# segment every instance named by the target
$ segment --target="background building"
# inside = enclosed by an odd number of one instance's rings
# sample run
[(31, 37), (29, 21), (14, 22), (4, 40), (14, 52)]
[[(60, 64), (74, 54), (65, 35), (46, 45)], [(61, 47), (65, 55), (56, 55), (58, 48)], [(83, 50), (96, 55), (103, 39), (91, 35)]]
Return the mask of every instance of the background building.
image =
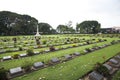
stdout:
[(107, 28), (101, 28), (101, 32), (104, 33), (120, 33), (120, 27), (114, 26), (115, 27)]

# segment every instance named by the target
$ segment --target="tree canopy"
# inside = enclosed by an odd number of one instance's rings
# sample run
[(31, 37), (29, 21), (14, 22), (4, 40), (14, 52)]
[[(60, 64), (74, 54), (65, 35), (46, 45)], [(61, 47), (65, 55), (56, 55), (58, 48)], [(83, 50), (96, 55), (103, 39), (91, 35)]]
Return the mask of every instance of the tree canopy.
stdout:
[(62, 24), (58, 25), (56, 29), (58, 33), (75, 33), (75, 29), (73, 29), (72, 25), (72, 21), (69, 21), (68, 24), (64, 25)]
[[(23, 15), (8, 11), (0, 11), (0, 35), (29, 35), (34, 34), (36, 33), (37, 25), (39, 26), (39, 32), (43, 33), (41, 34), (45, 34), (58, 33), (56, 32), (61, 33), (75, 33), (75, 29), (73, 29), (72, 22), (73, 21), (70, 21), (66, 24), (65, 25), (61, 24), (57, 26), (56, 30), (52, 28), (52, 26), (50, 24), (46, 23), (38, 23), (38, 20), (35, 18), (28, 15)], [(76, 25), (76, 31), (80, 33), (98, 33), (100, 30), (101, 25), (102, 24), (98, 23), (98, 21), (83, 21), (83, 22)]]
[(44, 34), (55, 33), (57, 32), (52, 28), (52, 26), (47, 23), (39, 23), (39, 31)]
[(98, 23), (98, 21), (83, 21), (83, 22), (76, 25), (76, 30), (80, 33), (98, 33), (100, 30), (101, 25), (102, 24)]
[(22, 15), (15, 13), (7, 11), (4, 11), (0, 12), (0, 35), (14, 35), (29, 34), (33, 34), (34, 31), (36, 31), (36, 23), (38, 23), (37, 19), (34, 18), (28, 15)]
[(8, 11), (1, 11), (0, 14), (0, 35), (28, 35), (35, 34), (36, 30), (37, 27), (35, 27), (39, 24), (39, 31), (45, 33), (53, 33), (56, 31), (52, 28), (53, 27), (48, 24), (49, 23), (38, 23), (38, 20), (33, 17), (32, 17), (28, 15), (23, 15), (15, 13)]

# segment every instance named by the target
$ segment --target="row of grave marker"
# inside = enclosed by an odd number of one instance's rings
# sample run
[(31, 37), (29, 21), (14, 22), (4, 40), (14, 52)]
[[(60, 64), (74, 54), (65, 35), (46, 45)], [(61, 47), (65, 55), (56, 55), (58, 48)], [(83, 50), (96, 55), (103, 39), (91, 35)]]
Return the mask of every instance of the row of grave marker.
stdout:
[[(102, 65), (104, 66), (109, 70), (109, 74), (111, 74), (111, 75), (117, 71), (118, 69), (119, 68), (120, 68), (120, 55), (116, 56), (115, 58), (111, 59), (108, 61), (110, 64), (106, 63)], [(105, 77), (101, 74), (95, 71), (93, 71), (93, 72), (89, 74), (89, 76), (90, 80), (94, 80), (92, 79), (97, 80), (103, 80)], [(119, 60), (115, 59), (118, 58)], [(109, 80), (109, 79), (110, 78), (106, 79)]]
[[(34, 70), (38, 70), (42, 68), (46, 68), (46, 67), (60, 63), (61, 63), (61, 60), (58, 58), (53, 58), (48, 62), (48, 64), (43, 63), (45, 62), (36, 62), (32, 65), (34, 66), (31, 66), (31, 70), (36, 71)], [(15, 67), (17, 68), (13, 68), (9, 70), (8, 75), (9, 78), (14, 78), (14, 77), (22, 75), (26, 73), (22, 67)], [(65, 58), (64, 62), (65, 61), (69, 60), (73, 58), (73, 56), (69, 55), (65, 55), (64, 58)], [(74, 56), (76, 55), (77, 56), (81, 54), (77, 52), (73, 54), (75, 55)]]
[[(110, 75), (112, 76), (116, 71), (120, 69), (120, 54), (112, 58), (102, 65), (105, 66), (108, 70)], [(98, 72), (94, 70), (95, 71), (93, 71), (86, 76), (82, 79), (79, 80), (86, 80), (84, 79), (91, 80), (110, 80), (111, 78), (112, 77), (107, 78), (109, 77), (104, 77), (104, 75), (99, 73), (100, 72)]]
[[(14, 46), (9, 45), (6, 47), (10, 48), (14, 48)], [(26, 44), (25, 45), (29, 46), (32, 44), (30, 43)], [(3, 49), (5, 47), (0, 46), (0, 49)], [(84, 39), (81, 39), (79, 38), (79, 40), (82, 40), (80, 42), (86, 39), (82, 38)], [(55, 46), (56, 44), (56, 43), (58, 44), (62, 44), (58, 42), (58, 43), (56, 41)], [(71, 43), (75, 43), (73, 42), (70, 42), (67, 44)], [(33, 45), (37, 44), (35, 43), (33, 44), (32, 45)], [(62, 41), (61, 41), (62, 43), (64, 42)], [(57, 39), (58, 39), (58, 38), (57, 37)], [(62, 40), (63, 40), (63, 39), (62, 38)], [(49, 41), (49, 40), (48, 39), (48, 41)], [(21, 41), (21, 43), (22, 43), (22, 42)], [(8, 44), (8, 43), (7, 42), (7, 44)], [(13, 44), (14, 44), (14, 43), (13, 42)]]
[[(8, 52), (15, 52), (20, 50), (17, 48), (15, 49), (13, 49), (7, 51), (5, 50), (0, 50), (0, 54)], [(61, 43), (59, 44), (52, 45), (55, 46), (65, 45), (67, 44)], [(40, 48), (37, 46), (32, 47), (35, 49)], [(48, 47), (44, 45), (42, 46), (40, 47), (43, 48)], [(27, 50), (27, 48), (23, 48), (23, 50)], [(69, 44), (74, 44), (72, 43), (66, 43)], [(15, 47), (13, 46), (11, 46), (11, 48)], [(81, 41), (84, 42), (86, 41)], [(82, 42), (77, 42), (80, 43)]]
[[(4, 56), (1, 60), (1, 61), (12, 60), (13, 59), (12, 56)], [(66, 49), (71, 48), (75, 48), (72, 46), (68, 46), (70, 47), (64, 47), (61, 49), (57, 49), (56, 47), (55, 51)], [(19, 54), (19, 58), (27, 57), (28, 55), (25, 53), (21, 54)], [(87, 45), (88, 44), (79, 44), (81, 45), (77, 45), (76, 47)], [(46, 51), (42, 52), (43, 53), (52, 52), (49, 50), (44, 50)], [(41, 53), (37, 51), (33, 53), (36, 55)], [(83, 51), (86, 53), (89, 51), (85, 50)], [(90, 43), (93, 44), (97, 42), (95, 42)], [(96, 47), (96, 50), (98, 48), (99, 50), (99, 47)], [(94, 49), (91, 49), (92, 52)], [(102, 42), (103, 42), (103, 41), (102, 40)], [(105, 45), (104, 44), (104, 46), (105, 46)]]
[[(41, 67), (44, 68), (49, 66), (52, 65), (63, 62), (70, 60), (73, 58), (77, 57), (78, 56), (83, 55), (78, 52), (76, 52), (72, 54), (68, 54), (63, 57), (66, 58), (62, 61), (58, 58), (52, 58), (48, 64), (46, 64), (43, 62), (37, 62), (33, 64), (32, 69), (37, 70), (41, 68)], [(22, 75), (25, 74), (24, 69), (21, 68), (23, 67), (15, 67), (17, 68), (13, 68), (9, 70), (9, 78), (13, 78), (16, 77), (16, 73), (18, 77), (19, 76), (20, 76), (22, 71)], [(102, 47), (98, 49), (100, 49), (108, 46), (109, 45), (104, 45), (102, 46), (100, 46)], [(96, 50), (98, 50), (97, 48)], [(93, 52), (92, 50), (91, 52)], [(88, 51), (87, 53), (89, 53)], [(18, 74), (19, 72), (20, 74)], [(94, 51), (95, 51), (95, 50), (94, 49)]]

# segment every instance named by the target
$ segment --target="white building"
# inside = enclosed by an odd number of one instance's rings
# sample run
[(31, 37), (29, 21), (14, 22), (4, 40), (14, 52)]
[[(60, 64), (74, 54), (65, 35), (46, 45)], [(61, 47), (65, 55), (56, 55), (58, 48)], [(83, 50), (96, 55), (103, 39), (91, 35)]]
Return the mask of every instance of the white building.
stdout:
[(112, 27), (111, 27), (113, 31), (118, 32), (116, 33), (120, 33), (120, 27), (116, 26)]

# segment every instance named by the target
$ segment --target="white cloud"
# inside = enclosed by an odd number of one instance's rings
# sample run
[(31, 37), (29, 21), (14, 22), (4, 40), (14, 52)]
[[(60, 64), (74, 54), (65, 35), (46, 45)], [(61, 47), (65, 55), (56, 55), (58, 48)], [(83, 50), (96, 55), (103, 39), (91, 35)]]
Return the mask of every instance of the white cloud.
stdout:
[(39, 20), (39, 22), (46, 22), (53, 26), (55, 28), (60, 24), (64, 24), (68, 22), (69, 20), (73, 21), (73, 25), (75, 28), (75, 24), (78, 22), (79, 23), (85, 20), (95, 20), (99, 21), (102, 25), (102, 27), (109, 27), (116, 26), (120, 26), (119, 19), (120, 21), (120, 10), (119, 12), (120, 6), (120, 1), (118, 0), (1, 0), (0, 3), (0, 11), (5, 10), (6, 10), (22, 14), (27, 14), (32, 16)]

